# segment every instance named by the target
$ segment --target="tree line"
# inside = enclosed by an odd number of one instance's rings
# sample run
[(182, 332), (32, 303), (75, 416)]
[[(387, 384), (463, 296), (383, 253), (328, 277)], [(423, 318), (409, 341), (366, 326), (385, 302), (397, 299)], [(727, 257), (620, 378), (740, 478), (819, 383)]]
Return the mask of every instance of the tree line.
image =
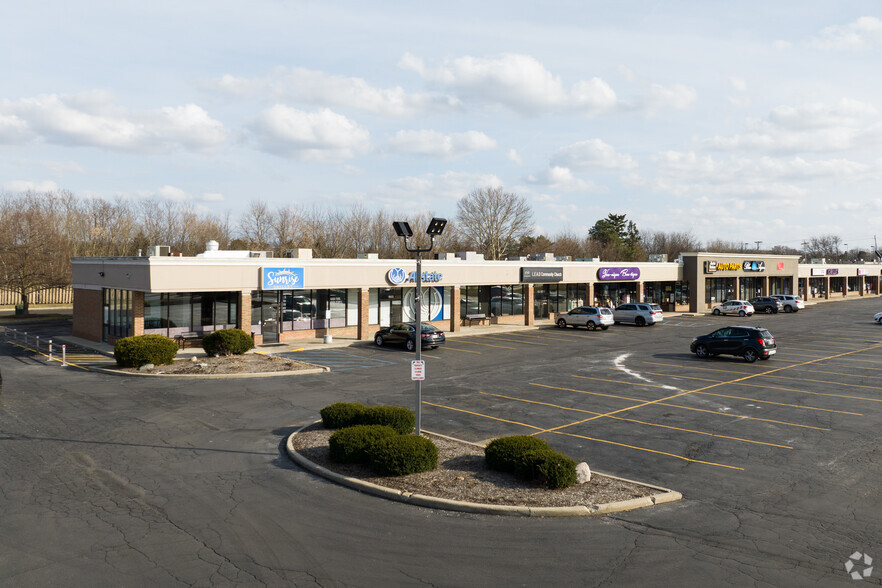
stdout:
[[(409, 245), (428, 246), (428, 236), (423, 232), (434, 214), (407, 214), (357, 205), (347, 210), (292, 205), (275, 207), (259, 199), (251, 201), (242, 215), (234, 220), (229, 212), (214, 214), (198, 210), (192, 203), (158, 199), (110, 200), (80, 198), (69, 192), (0, 194), (0, 287), (18, 293), (26, 313), (32, 292), (71, 285), (71, 257), (144, 255), (150, 245), (167, 245), (174, 251), (188, 257), (204, 251), (208, 240), (217, 240), (221, 249), (271, 250), (276, 257), (298, 248), (310, 248), (315, 258), (351, 258), (360, 253), (377, 253), (380, 258), (409, 258), (403, 241), (393, 230), (392, 221), (407, 220), (415, 231)], [(478, 188), (458, 201), (456, 216), (435, 240), (435, 252), (477, 251), (491, 260), (548, 253), (578, 259), (599, 258), (605, 261), (647, 261), (650, 254), (665, 254), (670, 262), (686, 251), (744, 252), (745, 243), (716, 240), (703, 245), (688, 232), (641, 231), (625, 214), (612, 213), (596, 222), (584, 236), (568, 229), (549, 236), (535, 234), (532, 210), (526, 198), (497, 187)], [(755, 252), (801, 255), (838, 259), (840, 239), (831, 235), (807, 240), (802, 251), (781, 246)]]

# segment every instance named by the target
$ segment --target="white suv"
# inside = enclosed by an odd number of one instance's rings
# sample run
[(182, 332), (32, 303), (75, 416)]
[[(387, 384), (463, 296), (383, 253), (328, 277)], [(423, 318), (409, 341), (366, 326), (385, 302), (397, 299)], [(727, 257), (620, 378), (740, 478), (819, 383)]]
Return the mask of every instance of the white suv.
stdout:
[(781, 301), (781, 304), (785, 312), (795, 312), (806, 307), (803, 300), (797, 296), (782, 294), (777, 294), (771, 296), (771, 297)]
[(663, 312), (660, 306), (654, 303), (627, 303), (617, 306), (613, 312), (614, 323), (628, 322), (632, 322), (637, 326), (652, 325), (663, 321)]
[(556, 323), (559, 328), (584, 326), (590, 330), (594, 330), (599, 327), (603, 330), (606, 330), (614, 323), (612, 311), (606, 307), (583, 306), (572, 309), (567, 313), (562, 315), (557, 319)]
[(736, 314), (741, 317), (754, 315), (755, 310), (751, 303), (747, 301), (737, 300), (729, 300), (713, 307), (712, 314), (718, 316), (722, 314)]

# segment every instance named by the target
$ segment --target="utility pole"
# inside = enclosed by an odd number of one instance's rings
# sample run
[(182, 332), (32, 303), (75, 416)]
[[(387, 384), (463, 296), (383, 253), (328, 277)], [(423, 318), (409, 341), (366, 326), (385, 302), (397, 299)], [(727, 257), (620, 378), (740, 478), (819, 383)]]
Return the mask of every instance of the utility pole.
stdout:
[(755, 241), (756, 246), (757, 250), (758, 252), (759, 250), (759, 245), (764, 241), (760, 240), (759, 241)]

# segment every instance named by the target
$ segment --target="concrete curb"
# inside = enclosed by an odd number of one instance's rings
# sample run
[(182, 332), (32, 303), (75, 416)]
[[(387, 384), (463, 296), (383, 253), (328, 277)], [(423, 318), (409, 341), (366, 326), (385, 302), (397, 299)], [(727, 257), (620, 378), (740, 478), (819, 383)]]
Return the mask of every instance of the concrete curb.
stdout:
[(301, 427), (289, 435), (286, 441), (286, 450), (289, 456), (297, 465), (314, 474), (349, 488), (368, 494), (404, 503), (430, 508), (475, 514), (535, 517), (575, 517), (598, 516), (673, 502), (682, 499), (681, 493), (664, 488), (611, 476), (607, 477), (639, 484), (662, 492), (656, 495), (605, 504), (586, 506), (552, 507), (535, 507), (483, 504), (415, 494), (394, 489), (338, 474), (307, 459), (296, 451), (293, 446), (293, 439), (299, 432), (316, 423), (311, 423)]
[(329, 372), (330, 368), (322, 366), (300, 370), (273, 372), (266, 372), (235, 374), (155, 374), (135, 372), (124, 372), (112, 369), (89, 366), (87, 369), (91, 371), (120, 376), (149, 377), (166, 378), (189, 378), (212, 379), (235, 378), (257, 378), (289, 376), (315, 374), (318, 373)]

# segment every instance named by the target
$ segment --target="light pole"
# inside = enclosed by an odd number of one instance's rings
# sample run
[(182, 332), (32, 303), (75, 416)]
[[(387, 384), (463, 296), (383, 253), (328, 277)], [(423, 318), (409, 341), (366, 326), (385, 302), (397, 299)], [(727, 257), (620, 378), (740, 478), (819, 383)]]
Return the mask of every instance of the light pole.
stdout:
[[(422, 336), (421, 309), (422, 284), (421, 275), (421, 253), (433, 250), (435, 236), (442, 234), (448, 221), (443, 218), (432, 218), (426, 231), (430, 238), (429, 248), (421, 248), (417, 246), (413, 248), (407, 246), (407, 238), (412, 236), (413, 232), (407, 221), (394, 221), (393, 226), (397, 235), (403, 238), (406, 251), (417, 253), (416, 264), (416, 280), (414, 301), (415, 327), (415, 339), (414, 343), (415, 353), (415, 364), (419, 365), (421, 361)], [(415, 433), (418, 437), (421, 433), (421, 387), (422, 379), (416, 378), (415, 390), (416, 396)]]

